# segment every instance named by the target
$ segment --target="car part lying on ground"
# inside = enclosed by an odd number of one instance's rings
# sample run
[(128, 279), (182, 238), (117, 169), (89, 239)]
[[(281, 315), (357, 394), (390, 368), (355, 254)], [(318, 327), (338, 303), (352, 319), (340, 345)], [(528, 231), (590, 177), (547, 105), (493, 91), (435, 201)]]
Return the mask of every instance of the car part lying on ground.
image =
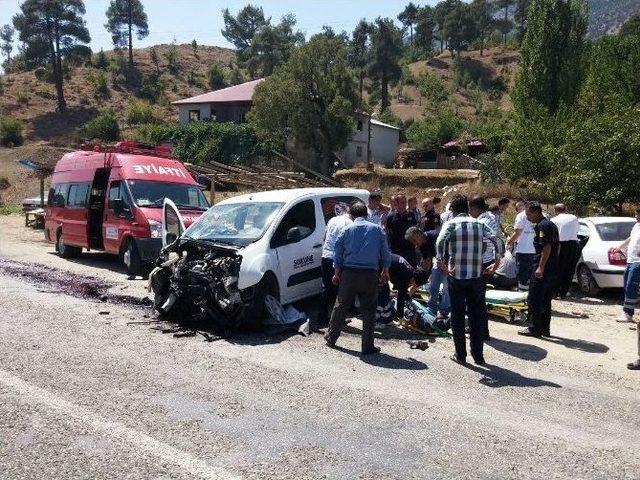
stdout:
[(265, 295), (265, 303), (269, 316), (264, 322), (264, 329), (267, 334), (281, 334), (287, 332), (301, 333), (304, 337), (310, 335), (310, 321), (306, 314), (298, 310), (291, 305), (283, 307), (281, 303), (271, 295)]
[(252, 294), (252, 289), (242, 292), (237, 288), (238, 275), (242, 258), (234, 248), (209, 244), (205, 242), (186, 239), (180, 239), (163, 249), (159, 263), (149, 276), (149, 288), (154, 294), (154, 307), (161, 314), (170, 317), (180, 323), (187, 323), (209, 328), (226, 335), (229, 331), (240, 327), (245, 316)]

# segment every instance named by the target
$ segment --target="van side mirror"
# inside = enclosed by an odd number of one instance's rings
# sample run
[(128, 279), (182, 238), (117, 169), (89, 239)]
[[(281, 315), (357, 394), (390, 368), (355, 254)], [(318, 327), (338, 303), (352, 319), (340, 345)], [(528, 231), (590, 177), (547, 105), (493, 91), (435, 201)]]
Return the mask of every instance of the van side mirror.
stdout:
[(287, 243), (295, 243), (301, 240), (302, 236), (301, 232), (299, 227), (293, 227), (288, 230), (286, 237)]

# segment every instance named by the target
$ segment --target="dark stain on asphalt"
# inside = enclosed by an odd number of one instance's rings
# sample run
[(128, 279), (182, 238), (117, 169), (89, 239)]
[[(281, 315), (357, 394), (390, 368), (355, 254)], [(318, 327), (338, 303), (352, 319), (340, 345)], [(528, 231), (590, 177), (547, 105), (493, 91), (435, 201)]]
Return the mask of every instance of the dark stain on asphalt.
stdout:
[(0, 258), (0, 272), (15, 277), (21, 278), (40, 287), (48, 287), (50, 292), (61, 293), (80, 298), (139, 307), (147, 307), (153, 304), (148, 297), (141, 298), (130, 295), (111, 294), (107, 291), (115, 285), (97, 278), (86, 276), (49, 266)]

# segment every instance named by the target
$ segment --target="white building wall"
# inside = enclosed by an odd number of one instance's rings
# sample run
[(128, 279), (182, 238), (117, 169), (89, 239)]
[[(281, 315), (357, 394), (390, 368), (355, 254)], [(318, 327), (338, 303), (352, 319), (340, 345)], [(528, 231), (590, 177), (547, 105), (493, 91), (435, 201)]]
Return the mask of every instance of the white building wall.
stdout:
[(178, 105), (179, 111), (179, 121), (181, 124), (185, 124), (189, 122), (189, 112), (192, 110), (199, 110), (200, 114), (200, 120), (204, 120), (211, 117), (211, 105), (207, 103), (205, 104), (186, 104)]
[[(399, 130), (371, 123), (371, 156), (373, 162), (390, 166), (394, 163), (399, 143)], [(359, 163), (366, 163), (367, 159), (367, 150), (368, 128), (369, 119), (365, 116), (362, 120), (362, 130), (354, 129), (354, 135), (343, 152), (343, 161), (346, 166), (352, 166)]]

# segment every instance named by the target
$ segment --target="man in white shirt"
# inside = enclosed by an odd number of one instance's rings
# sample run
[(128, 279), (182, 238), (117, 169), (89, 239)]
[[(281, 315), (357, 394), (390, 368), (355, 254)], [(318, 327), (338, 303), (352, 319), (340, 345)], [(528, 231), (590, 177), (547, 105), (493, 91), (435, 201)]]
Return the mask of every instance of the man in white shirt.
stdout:
[(378, 225), (384, 228), (386, 221), (386, 219), (390, 209), (388, 206), (382, 204), (382, 194), (379, 192), (372, 192), (370, 195), (368, 205), (368, 212), (367, 221)]
[(507, 245), (510, 249), (515, 246), (516, 259), (518, 270), (518, 288), (521, 290), (528, 290), (529, 281), (531, 277), (534, 258), (535, 254), (534, 239), (535, 235), (534, 224), (529, 221), (526, 216), (526, 208), (525, 201), (521, 200), (516, 203), (516, 209), (518, 213), (516, 216), (514, 224), (514, 232), (508, 240)]
[[(627, 322), (634, 322), (633, 316), (635, 309), (640, 308), (640, 202), (635, 207), (635, 213), (636, 223), (632, 229), (630, 236), (619, 246), (617, 250), (625, 254), (627, 258), (627, 264), (624, 275), (624, 291), (625, 295), (622, 321)], [(637, 327), (638, 359), (628, 364), (627, 368), (631, 370), (640, 370), (640, 326)]]
[(562, 299), (566, 297), (571, 286), (576, 267), (579, 257), (579, 248), (578, 235), (579, 224), (578, 219), (575, 215), (568, 213), (565, 205), (561, 203), (554, 206), (556, 215), (550, 220), (557, 226), (559, 233), (560, 246), (557, 284), (555, 290), (555, 295)]
[(353, 221), (350, 215), (348, 206), (344, 206), (343, 213), (332, 218), (327, 223), (321, 257), (322, 283), (321, 302), (317, 325), (319, 327), (327, 326), (329, 322), (329, 314), (333, 309), (337, 295), (337, 287), (332, 281), (334, 273), (334, 262), (335, 244), (338, 237), (346, 227), (350, 225)]

